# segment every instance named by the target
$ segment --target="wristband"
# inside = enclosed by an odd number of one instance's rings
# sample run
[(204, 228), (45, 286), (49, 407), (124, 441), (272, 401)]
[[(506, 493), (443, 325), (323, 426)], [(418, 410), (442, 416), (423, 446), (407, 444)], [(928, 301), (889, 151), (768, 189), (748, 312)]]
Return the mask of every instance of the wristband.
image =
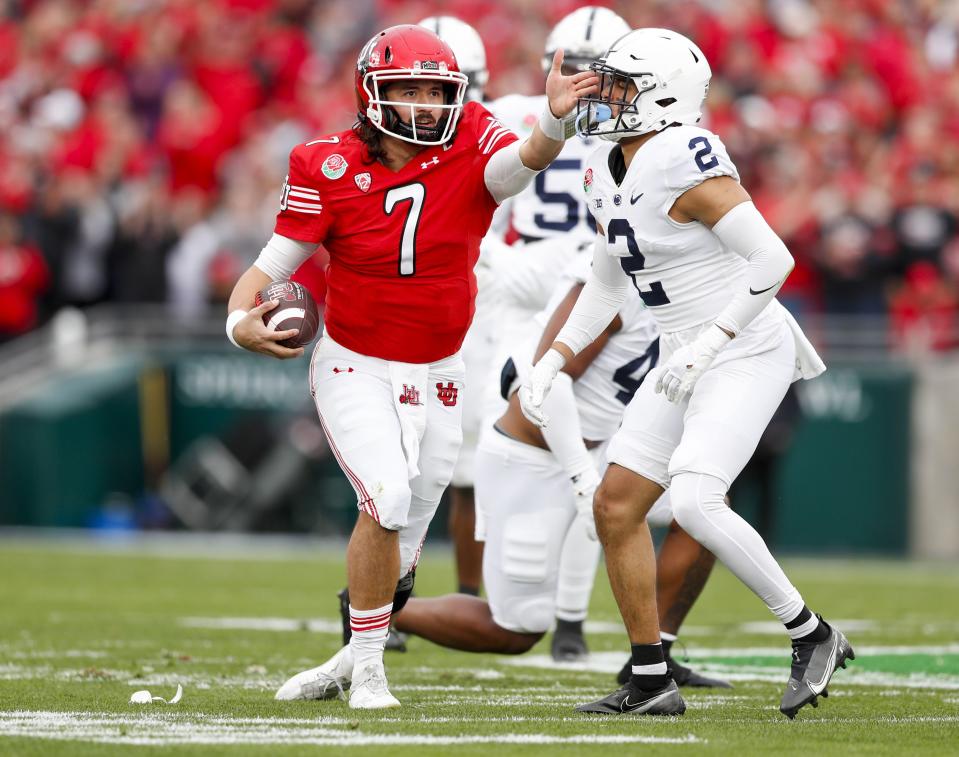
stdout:
[(541, 130), (546, 137), (555, 141), (565, 141), (567, 137), (564, 119), (554, 117), (547, 102), (546, 107), (539, 120), (539, 125)]
[(237, 324), (248, 314), (248, 311), (239, 309), (230, 312), (226, 321), (226, 334), (230, 342), (235, 346), (242, 349), (241, 345), (238, 344), (235, 339), (233, 333)]

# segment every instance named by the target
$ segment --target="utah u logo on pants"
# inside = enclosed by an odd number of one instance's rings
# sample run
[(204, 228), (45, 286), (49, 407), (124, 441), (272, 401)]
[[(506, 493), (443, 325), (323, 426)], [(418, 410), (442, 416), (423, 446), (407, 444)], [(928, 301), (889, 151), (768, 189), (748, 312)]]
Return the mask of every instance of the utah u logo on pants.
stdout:
[(404, 384), (402, 393), (399, 397), (399, 402), (402, 404), (417, 405), (421, 405), (419, 390), (412, 386)]
[(442, 382), (436, 383), (437, 392), (437, 396), (444, 406), (451, 407), (455, 406), (457, 402), (458, 390), (450, 381), (444, 386)]

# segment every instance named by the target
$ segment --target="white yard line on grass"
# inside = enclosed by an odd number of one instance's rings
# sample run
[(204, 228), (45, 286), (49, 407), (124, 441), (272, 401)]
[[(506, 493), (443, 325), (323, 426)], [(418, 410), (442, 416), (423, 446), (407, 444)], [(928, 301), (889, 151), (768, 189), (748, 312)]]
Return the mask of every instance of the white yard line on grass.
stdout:
[[(764, 648), (739, 649), (725, 649), (699, 650), (695, 657), (709, 657), (713, 662), (696, 664), (700, 672), (734, 681), (784, 682), (784, 676), (788, 668), (788, 647), (784, 656), (782, 649)], [(848, 669), (840, 672), (834, 680), (834, 685), (878, 686), (885, 688), (924, 688), (959, 690), (959, 676), (920, 673), (902, 674), (860, 670), (854, 661)], [(513, 667), (615, 673), (621, 669), (624, 657), (622, 652), (593, 652), (584, 663), (557, 663), (548, 655), (526, 655), (502, 659), (500, 664)], [(918, 654), (959, 654), (959, 645), (920, 647), (863, 647), (856, 652), (864, 656), (884, 654), (891, 655)], [(782, 657), (781, 671), (778, 667), (737, 663), (716, 664), (715, 659), (724, 657), (734, 658), (749, 657)]]
[[(340, 634), (342, 629), (340, 620), (332, 618), (235, 617), (214, 617), (192, 616), (179, 618), (178, 624), (185, 627), (230, 630), (247, 630), (277, 632), (291, 632), (306, 631), (324, 634)], [(948, 622), (924, 623), (917, 621), (880, 622), (872, 619), (830, 619), (847, 633), (869, 634), (894, 630), (909, 632), (923, 629), (946, 630), (959, 630), (959, 623)], [(699, 637), (734, 632), (755, 635), (784, 636), (781, 624), (775, 621), (752, 621), (730, 626), (683, 626), (682, 637)], [(587, 634), (623, 636), (625, 632), (622, 622), (617, 620), (586, 620), (584, 627)]]
[(295, 727), (283, 721), (217, 718), (213, 720), (200, 717), (190, 719), (149, 716), (138, 718), (89, 712), (57, 713), (59, 712), (0, 712), (0, 735), (58, 740), (141, 745), (204, 744), (290, 744), (347, 746), (390, 745), (453, 746), (476, 744), (526, 744), (549, 745), (582, 744), (699, 744), (706, 742), (691, 734), (673, 737), (591, 734), (568, 736), (510, 733), (482, 735), (376, 734), (350, 728), (336, 729), (315, 722)]

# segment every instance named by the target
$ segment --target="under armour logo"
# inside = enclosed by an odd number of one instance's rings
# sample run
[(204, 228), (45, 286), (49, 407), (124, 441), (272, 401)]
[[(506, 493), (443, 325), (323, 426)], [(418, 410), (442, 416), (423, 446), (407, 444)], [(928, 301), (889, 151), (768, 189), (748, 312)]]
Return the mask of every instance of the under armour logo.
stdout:
[(412, 386), (405, 384), (403, 386), (403, 391), (399, 397), (400, 404), (417, 405), (421, 405), (419, 390)]
[(352, 372), (355, 370), (351, 367), (344, 369), (336, 367), (333, 367), (332, 370), (334, 374), (338, 374), (342, 372)]
[(439, 163), (439, 159), (438, 156), (434, 156), (430, 161), (422, 162), (421, 165), (421, 169), (426, 169), (431, 165), (435, 165)]
[(447, 382), (445, 387), (442, 382), (436, 383), (437, 393), (437, 398), (441, 401), (444, 406), (451, 407), (456, 406), (458, 395), (458, 388), (454, 387), (453, 382)]

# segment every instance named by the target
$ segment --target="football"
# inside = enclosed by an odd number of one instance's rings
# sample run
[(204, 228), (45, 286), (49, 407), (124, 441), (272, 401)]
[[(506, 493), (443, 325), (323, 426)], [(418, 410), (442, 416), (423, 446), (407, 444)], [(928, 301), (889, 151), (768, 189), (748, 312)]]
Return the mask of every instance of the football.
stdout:
[(256, 306), (270, 300), (278, 300), (279, 304), (273, 309), (263, 314), (263, 322), (271, 331), (282, 331), (290, 329), (298, 329), (299, 333), (295, 336), (277, 343), (284, 346), (294, 348), (308, 345), (316, 338), (319, 325), (319, 315), (316, 303), (307, 289), (297, 282), (286, 280), (272, 282), (256, 294), (255, 301)]

